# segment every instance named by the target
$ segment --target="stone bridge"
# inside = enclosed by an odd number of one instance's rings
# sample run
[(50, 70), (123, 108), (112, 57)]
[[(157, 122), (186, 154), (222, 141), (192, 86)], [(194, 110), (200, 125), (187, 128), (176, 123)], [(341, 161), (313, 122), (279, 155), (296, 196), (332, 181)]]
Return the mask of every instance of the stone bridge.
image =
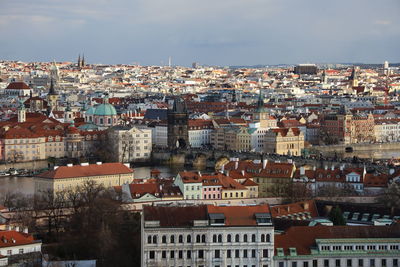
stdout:
[(199, 149), (192, 148), (188, 149), (180, 150), (153, 149), (152, 154), (152, 162), (156, 164), (188, 165), (195, 167), (200, 167), (215, 168), (222, 159), (238, 158), (241, 160), (259, 160), (266, 159), (274, 161), (289, 162), (294, 162), (296, 166), (309, 165), (324, 168), (326, 167), (331, 168), (331, 166), (339, 167), (340, 165), (345, 164), (348, 166), (359, 167), (365, 166), (370, 169), (375, 169), (381, 171), (387, 171), (388, 169), (385, 164), (372, 163), (367, 159), (360, 159), (354, 160), (350, 159), (328, 158), (321, 157), (313, 158), (301, 156), (290, 156), (271, 154), (252, 152), (244, 152), (226, 151), (210, 149)]

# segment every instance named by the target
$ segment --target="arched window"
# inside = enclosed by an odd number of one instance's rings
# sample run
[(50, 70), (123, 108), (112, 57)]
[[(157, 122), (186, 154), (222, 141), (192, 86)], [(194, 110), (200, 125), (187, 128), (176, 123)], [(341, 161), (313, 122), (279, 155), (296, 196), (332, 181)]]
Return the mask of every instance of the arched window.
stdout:
[(153, 244), (156, 244), (157, 242), (157, 237), (155, 234), (153, 237)]
[(265, 235), (263, 233), (261, 236), (261, 242), (265, 242)]
[(206, 236), (204, 233), (202, 236), (202, 243), (206, 243)]
[(243, 242), (248, 242), (248, 238), (246, 233), (243, 237)]
[(218, 237), (218, 242), (221, 243), (222, 243), (222, 234), (219, 234)]
[(191, 243), (191, 235), (187, 235), (187, 243)]
[(170, 237), (170, 243), (175, 243), (175, 237), (176, 236), (172, 235)]
[(102, 126), (103, 122), (103, 118), (100, 118), (100, 123)]
[(235, 242), (240, 242), (240, 238), (239, 234), (236, 234), (235, 238)]
[(162, 243), (167, 243), (167, 238), (164, 234), (162, 237)]
[(152, 238), (150, 234), (148, 237), (147, 243), (150, 244), (152, 243)]
[(217, 241), (217, 236), (215, 233), (213, 236), (213, 243), (216, 243)]
[(232, 242), (231, 235), (232, 234), (228, 234), (227, 237), (227, 242)]
[(252, 236), (252, 242), (256, 242), (256, 235), (254, 233)]
[(179, 243), (183, 243), (183, 235), (179, 235), (178, 240)]
[(270, 239), (270, 235), (268, 233), (266, 236), (266, 242), (271, 242)]
[(196, 243), (200, 243), (201, 239), (200, 235), (198, 235), (200, 234), (196, 235)]
[(112, 119), (108, 118), (108, 124), (111, 124), (111, 120)]

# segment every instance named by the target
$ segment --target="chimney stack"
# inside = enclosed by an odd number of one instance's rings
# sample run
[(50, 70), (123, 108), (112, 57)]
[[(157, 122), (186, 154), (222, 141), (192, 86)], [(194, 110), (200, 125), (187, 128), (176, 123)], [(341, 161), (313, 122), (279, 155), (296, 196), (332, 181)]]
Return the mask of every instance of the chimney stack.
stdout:
[(265, 169), (267, 165), (268, 161), (268, 159), (264, 159), (263, 162), (263, 169)]

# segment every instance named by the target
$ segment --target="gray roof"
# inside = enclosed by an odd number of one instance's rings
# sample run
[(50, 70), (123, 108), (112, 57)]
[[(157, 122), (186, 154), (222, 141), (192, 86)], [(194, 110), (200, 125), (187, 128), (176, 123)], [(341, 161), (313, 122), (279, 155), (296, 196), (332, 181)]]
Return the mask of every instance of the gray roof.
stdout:
[(159, 120), (166, 120), (167, 118), (167, 109), (147, 109), (145, 115), (144, 114), (144, 119)]

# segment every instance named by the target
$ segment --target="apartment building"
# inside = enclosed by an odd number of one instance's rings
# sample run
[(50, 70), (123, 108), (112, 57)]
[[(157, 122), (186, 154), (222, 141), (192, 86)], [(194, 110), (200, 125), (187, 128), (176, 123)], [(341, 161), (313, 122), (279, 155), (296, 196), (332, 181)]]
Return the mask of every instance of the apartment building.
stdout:
[(292, 226), (284, 233), (275, 235), (275, 251), (274, 262), (276, 267), (379, 267), (395, 267), (399, 266), (400, 254), (400, 225), (388, 226), (326, 226), (318, 225), (313, 227), (307, 226)]
[(265, 136), (265, 153), (273, 153), (283, 155), (289, 155), (300, 156), (304, 147), (304, 133), (299, 130), (299, 128), (279, 128), (275, 129), (272, 129), (267, 132)]
[(141, 160), (145, 160), (150, 158), (152, 149), (152, 137), (151, 130), (142, 128), (122, 126), (115, 126), (110, 128), (108, 132), (108, 138), (111, 148), (114, 161), (123, 162), (128, 162)]
[(203, 267), (207, 266), (218, 267), (224, 266), (229, 267), (241, 266), (256, 267), (269, 267), (273, 265), (272, 259), (273, 255), (274, 234), (269, 207), (265, 205), (253, 206), (224, 206), (201, 205), (197, 206), (175, 207), (145, 206), (143, 210), (141, 235), (142, 235), (142, 266), (194, 266)]
[(125, 183), (131, 183), (133, 180), (133, 170), (124, 164), (120, 163), (103, 163), (99, 162), (95, 164), (82, 163), (79, 165), (68, 164), (67, 166), (55, 166), (53, 170), (47, 171), (34, 177), (35, 185), (35, 194), (40, 194), (49, 190), (53, 192), (56, 192), (68, 189), (74, 189), (88, 181), (93, 181), (98, 184), (102, 184), (106, 187), (121, 186)]

